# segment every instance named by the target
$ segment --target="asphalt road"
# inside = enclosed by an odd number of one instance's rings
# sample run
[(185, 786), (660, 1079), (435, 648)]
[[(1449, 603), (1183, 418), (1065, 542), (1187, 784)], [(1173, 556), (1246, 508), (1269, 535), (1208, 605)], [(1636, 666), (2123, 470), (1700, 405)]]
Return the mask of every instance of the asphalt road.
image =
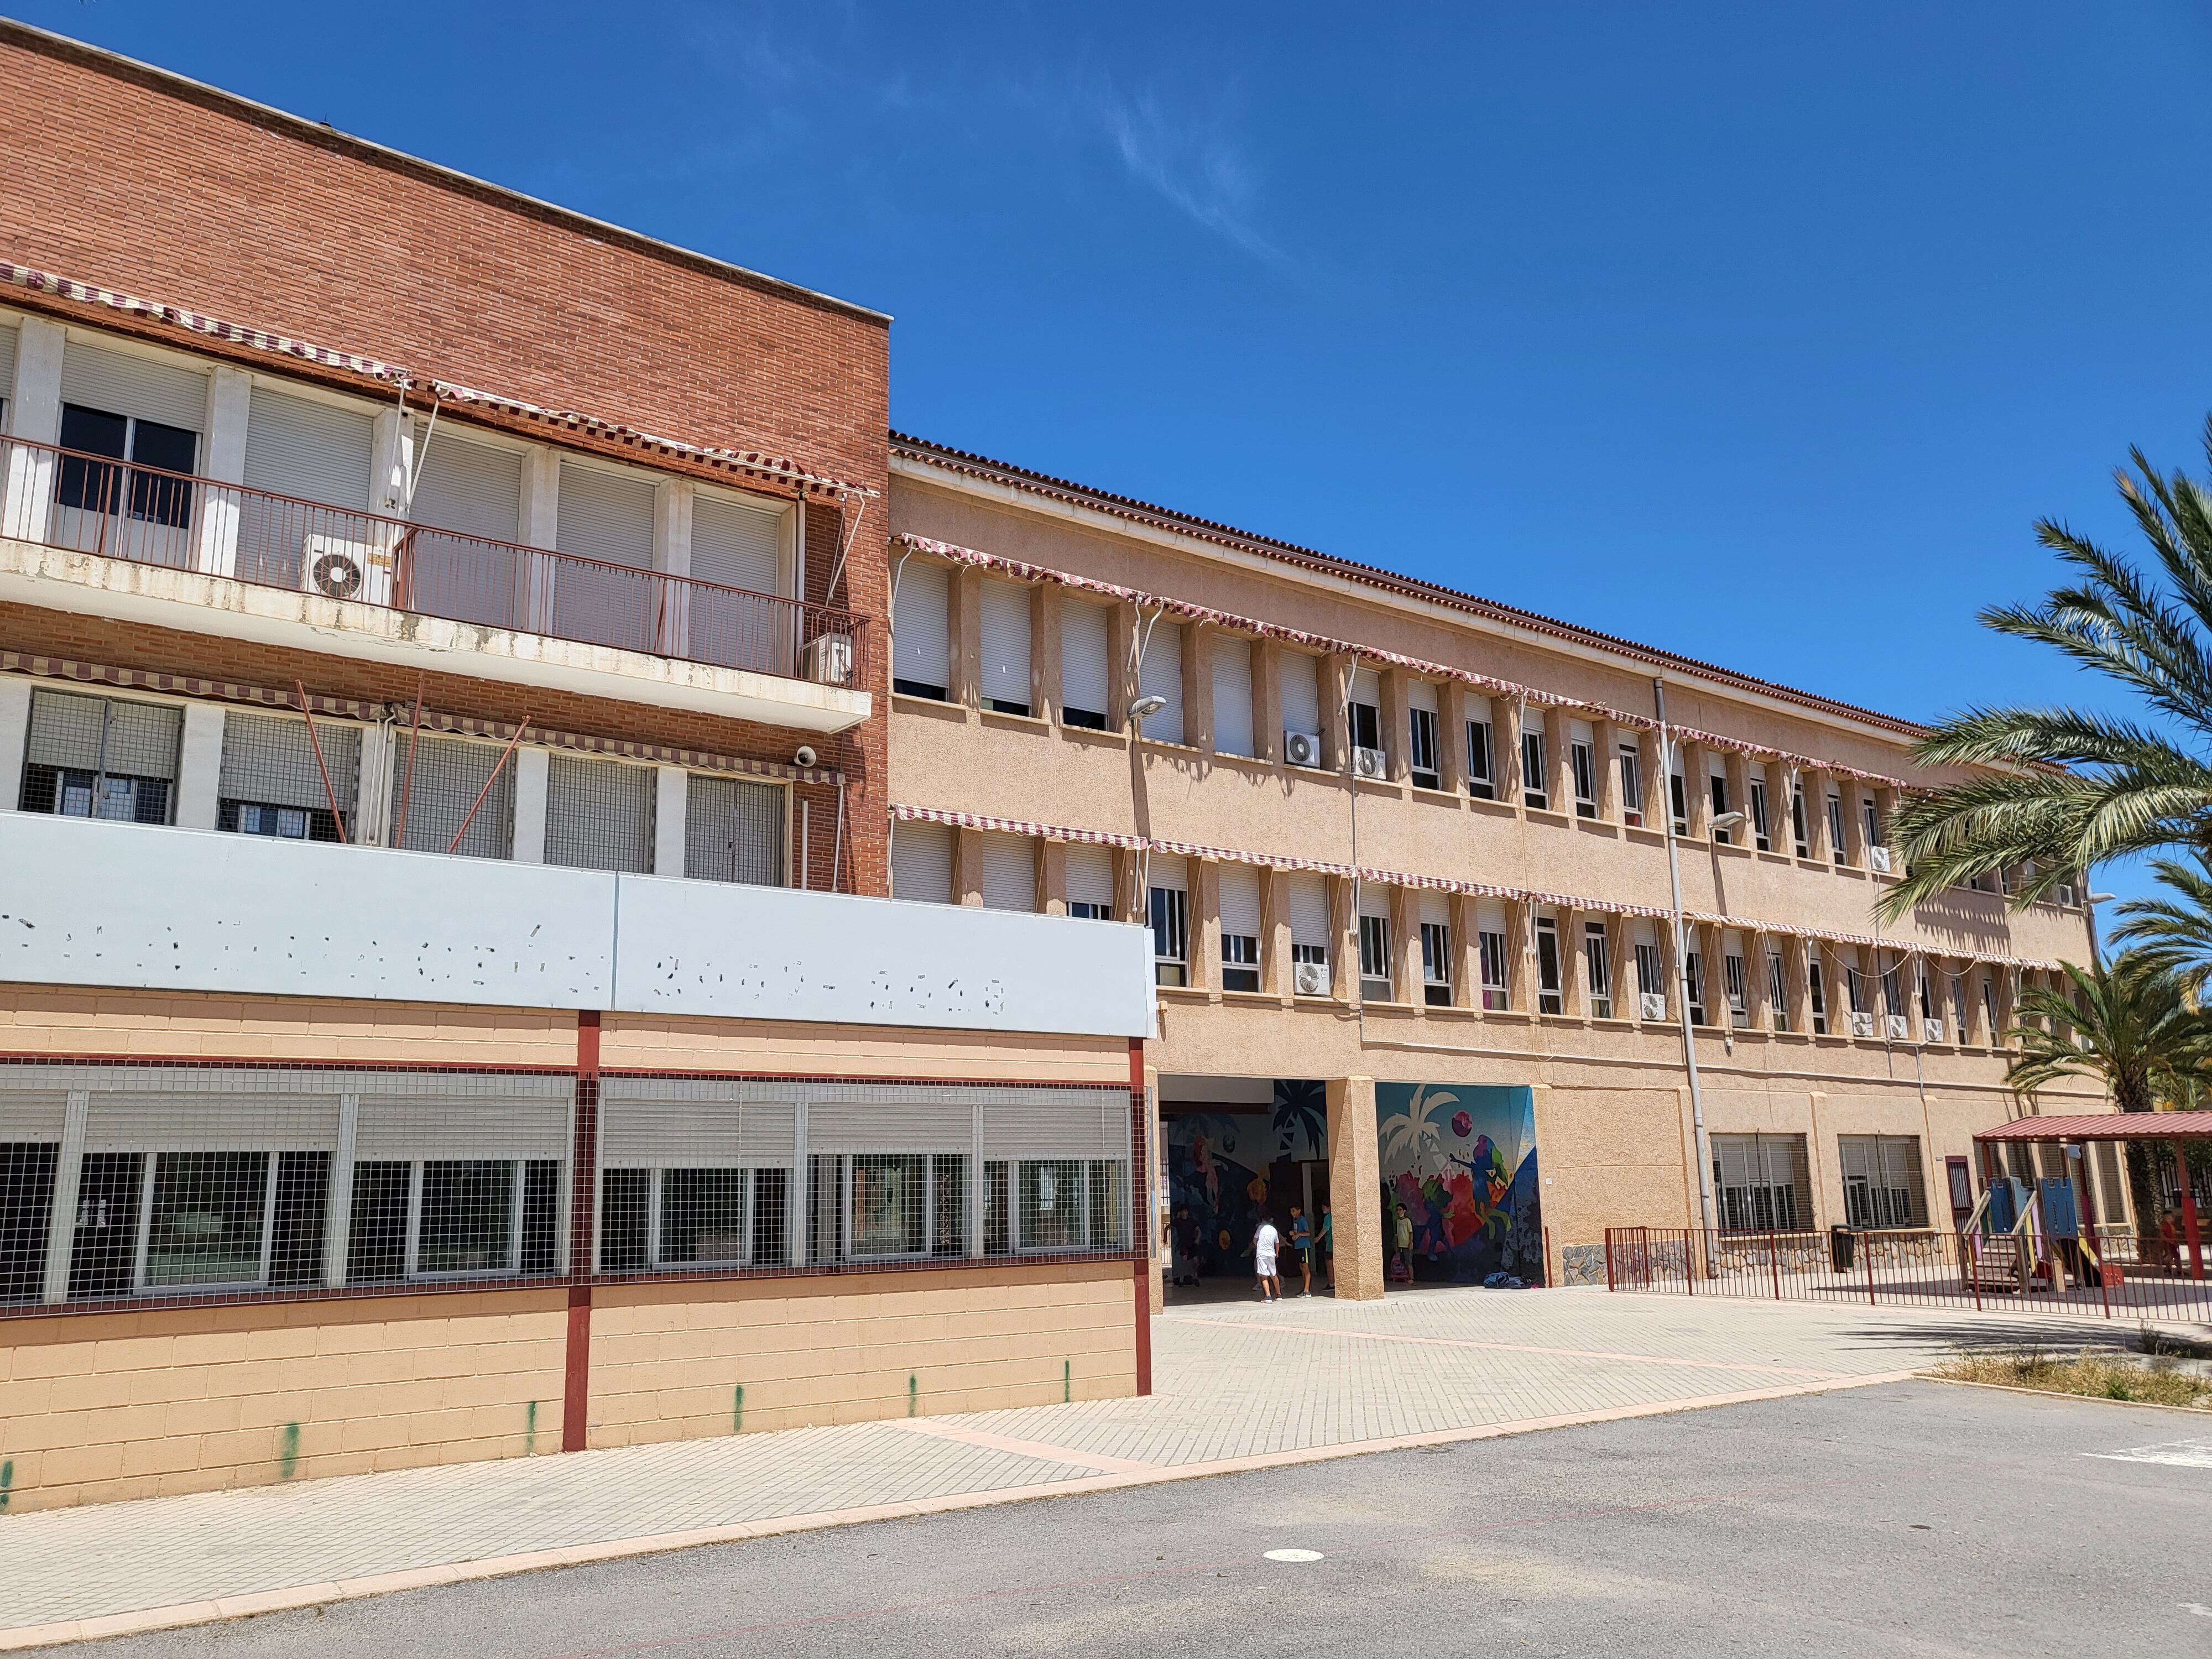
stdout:
[[(2212, 1655), (2212, 1417), (1912, 1382), (872, 1525), (398, 1595), (100, 1644), (108, 1656), (437, 1656), (437, 1659), (697, 1659), (740, 1655), (1441, 1656), (1871, 1656)], [(1317, 1550), (1319, 1560), (1278, 1563), (1267, 1551)], [(2162, 1446), (2159, 1462), (2094, 1455)]]

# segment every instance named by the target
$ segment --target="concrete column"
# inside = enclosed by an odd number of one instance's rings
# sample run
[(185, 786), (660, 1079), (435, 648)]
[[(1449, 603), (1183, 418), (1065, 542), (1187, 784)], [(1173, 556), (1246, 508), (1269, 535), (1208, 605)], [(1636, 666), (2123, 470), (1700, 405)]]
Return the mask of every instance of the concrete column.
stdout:
[(1206, 754), (1213, 753), (1213, 712), (1212, 649), (1218, 630), (1206, 624), (1193, 622), (1186, 623), (1182, 669), (1185, 744)]
[(1634, 968), (1634, 939), (1632, 918), (1613, 915), (1606, 916), (1611, 994), (1615, 1019), (1627, 1021), (1638, 1018), (1638, 988)]
[[(60, 420), (60, 379), (66, 331), (64, 325), (27, 315), (19, 326), (15, 386), (9, 409), (10, 434), (28, 442), (52, 445), (58, 441)], [(55, 459), (50, 453), (10, 450), (3, 513), (0, 511), (0, 532), (10, 538), (44, 541), (52, 514), (56, 471)]]
[(1349, 878), (1331, 876), (1327, 878), (1328, 884), (1332, 945), (1330, 954), (1331, 995), (1340, 1000), (1354, 1000), (1358, 989), (1359, 969), (1353, 884)]
[(33, 686), (29, 679), (14, 676), (0, 678), (0, 810), (12, 811), (19, 809)]
[(1616, 750), (1622, 728), (1601, 719), (1591, 721), (1596, 783), (1596, 810), (1599, 821), (1616, 823), (1621, 821), (1620, 771)]
[[(522, 471), (520, 520), (520, 540), (528, 546), (550, 551), (557, 545), (560, 459), (557, 453), (549, 447), (537, 444), (526, 452)], [(517, 614), (520, 624), (526, 631), (550, 633), (554, 614), (554, 594), (557, 562), (550, 558), (532, 558), (523, 562), (518, 574)]]
[(1347, 708), (1354, 664), (1349, 654), (1337, 653), (1322, 658), (1319, 667), (1319, 690), (1322, 702), (1322, 763), (1325, 769), (1348, 773), (1352, 766)]
[(1191, 860), (1188, 866), (1192, 885), (1188, 895), (1189, 958), (1190, 984), (1217, 993), (1220, 987), (1220, 931), (1218, 912), (1218, 865), (1210, 860)]
[(955, 568), (947, 586), (952, 613), (949, 620), (952, 645), (951, 683), (947, 692), (952, 703), (971, 708), (980, 707), (981, 654), (980, 616), (982, 574), (979, 568), (971, 566)]
[(1253, 708), (1255, 757), (1272, 765), (1282, 763), (1281, 665), (1283, 647), (1274, 640), (1263, 638), (1253, 641)]
[[(216, 828), (225, 715), (220, 705), (189, 703), (185, 706), (179, 752), (175, 823), (179, 828), (210, 830)], [(353, 836), (356, 826), (348, 823), (347, 833)]]
[(1527, 709), (1525, 705), (1503, 697), (1492, 698), (1492, 766), (1498, 800), (1518, 810), (1523, 805), (1524, 788), (1521, 736), (1524, 717), (1534, 712)]
[[(219, 483), (237, 484), (243, 482), (246, 439), (250, 413), (252, 375), (244, 370), (218, 364), (209, 377), (209, 391), (200, 470), (203, 476)], [(233, 491), (202, 490), (195, 562), (200, 574), (227, 577), (234, 574), (240, 511), (240, 499)]]
[(1456, 799), (1465, 799), (1467, 786), (1467, 689), (1462, 682), (1447, 681), (1439, 688), (1437, 736), (1440, 786)]
[[(982, 842), (981, 833), (965, 829), (954, 829), (953, 883), (953, 901), (963, 905), (979, 908), (983, 905), (982, 882)], [(1141, 909), (1144, 895), (1138, 896)]]
[(1342, 1299), (1378, 1299), (1383, 1295), (1385, 1279), (1384, 1229), (1375, 1087), (1370, 1077), (1328, 1079), (1325, 1085), (1330, 1176), (1330, 1200), (1338, 1298)]
[(514, 811), (513, 859), (514, 862), (538, 864), (544, 862), (549, 752), (542, 748), (519, 746), (511, 761), (516, 773)]
[(1134, 606), (1122, 602), (1109, 608), (1109, 647), (1112, 653), (1109, 694), (1110, 706), (1106, 711), (1109, 730), (1122, 731), (1127, 728), (1127, 712), (1134, 699), (1137, 674), (1132, 662), (1137, 631), (1137, 619)]
[(1743, 811), (1747, 821), (1730, 834), (1732, 845), (1746, 848), (1756, 848), (1756, 830), (1750, 819), (1749, 770), (1747, 757), (1739, 752), (1731, 751), (1725, 754), (1723, 760), (1729, 810)]
[(657, 876), (682, 877), (685, 872), (689, 773), (678, 766), (659, 766), (655, 770), (653, 873)]
[[(689, 480), (661, 479), (654, 488), (653, 568), (665, 576), (684, 580), (690, 574), (692, 513), (696, 490)], [(690, 591), (684, 580), (669, 581), (660, 609), (660, 650), (679, 657), (687, 652)]]
[(1668, 805), (1665, 750), (1656, 729), (1644, 729), (1638, 732), (1637, 739), (1640, 754), (1640, 779), (1644, 828), (1663, 833)]
[(1587, 999), (1584, 988), (1586, 976), (1581, 957), (1580, 919), (1577, 913), (1565, 907), (1554, 907), (1553, 919), (1559, 951), (1561, 1010), (1563, 1017), (1579, 1019), (1587, 1017)]
[(1393, 1001), (1417, 1006), (1423, 1004), (1424, 997), (1419, 939), (1419, 895), (1416, 890), (1401, 886), (1391, 889), (1389, 917)]
[(1062, 705), (1062, 586), (1055, 581), (1036, 582), (1032, 591), (1030, 639), (1032, 684), (1030, 697), (1032, 712), (1039, 718), (1057, 724)]
[(1259, 871), (1261, 897), (1261, 985), (1264, 993), (1281, 998), (1287, 1006), (1295, 994), (1291, 971), (1291, 935), (1288, 905), (1289, 874), (1282, 870), (1263, 866)]
[(1384, 750), (1387, 759), (1386, 775), (1393, 781), (1403, 785), (1410, 781), (1410, 738), (1407, 678), (1403, 670), (1388, 667), (1382, 672), (1382, 702), (1379, 713)]
[(1478, 899), (1468, 894), (1453, 894), (1449, 901), (1453, 988), (1452, 1006), (1457, 1008), (1480, 1008), (1480, 962), (1476, 935)]
[(1065, 916), (1067, 913), (1066, 869), (1066, 843), (1054, 840), (1041, 840), (1038, 844), (1037, 890), (1042, 914)]

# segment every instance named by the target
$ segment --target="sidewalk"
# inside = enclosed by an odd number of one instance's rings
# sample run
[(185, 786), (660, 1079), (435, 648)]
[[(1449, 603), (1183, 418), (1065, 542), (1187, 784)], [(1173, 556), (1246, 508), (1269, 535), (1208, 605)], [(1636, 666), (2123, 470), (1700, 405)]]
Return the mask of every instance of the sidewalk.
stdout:
[(2135, 1332), (2099, 1323), (1562, 1290), (1520, 1293), (1437, 1288), (1360, 1304), (1316, 1299), (1196, 1306), (1155, 1319), (1153, 1397), (771, 1433), (414, 1471), (0, 1517), (0, 1650), (124, 1633), (473, 1577), (871, 1519), (886, 1518), (1893, 1380), (1967, 1343), (2041, 1345), (2128, 1341)]

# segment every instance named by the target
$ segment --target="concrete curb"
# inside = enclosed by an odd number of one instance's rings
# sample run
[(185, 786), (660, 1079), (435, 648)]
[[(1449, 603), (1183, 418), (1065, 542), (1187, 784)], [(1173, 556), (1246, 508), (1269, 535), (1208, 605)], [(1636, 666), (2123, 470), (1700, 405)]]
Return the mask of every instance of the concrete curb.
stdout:
[(2178, 1413), (2201, 1419), (2212, 1417), (2212, 1407), (2180, 1406), (2153, 1401), (2118, 1400), (2106, 1396), (2076, 1394), (2063, 1390), (2035, 1389), (2019, 1385), (1992, 1384), (1922, 1372), (1913, 1374), (1915, 1380), (1928, 1381), (1951, 1386), (2002, 1392), (2040, 1399), (2091, 1403), (2137, 1409), (2147, 1409)]
[[(1054, 1483), (741, 1522), (728, 1526), (595, 1542), (319, 1583), (230, 1597), (0, 1630), (0, 1650), (19, 1650), (179, 1628), (416, 1589), (884, 1520), (904, 1519), (1050, 1498), (1084, 1495), (1170, 1482), (1301, 1465), (1370, 1454), (1443, 1445), (1915, 1380), (1917, 1372), (1898, 1370), (1504, 1423), (1283, 1451), (1247, 1457), (1108, 1474)], [(1072, 1452), (1068, 1462), (1097, 1461)]]

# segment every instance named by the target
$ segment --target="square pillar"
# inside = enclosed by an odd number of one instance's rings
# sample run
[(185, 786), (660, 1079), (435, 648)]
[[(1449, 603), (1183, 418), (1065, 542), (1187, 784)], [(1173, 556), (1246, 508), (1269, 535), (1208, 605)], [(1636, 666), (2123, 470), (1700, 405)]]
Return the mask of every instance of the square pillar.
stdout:
[(1066, 872), (1066, 843), (1055, 840), (1042, 840), (1038, 843), (1037, 863), (1037, 889), (1041, 911), (1047, 915), (1065, 916), (1067, 913)]
[[(58, 443), (61, 415), (60, 386), (65, 325), (28, 315), (19, 325), (15, 383), (7, 410), (11, 434), (29, 442), (52, 445)], [(39, 542), (46, 538), (58, 473), (56, 458), (49, 453), (10, 448), (3, 522), (0, 529), (8, 538)]]
[(1272, 765), (1282, 762), (1281, 665), (1284, 647), (1273, 639), (1263, 638), (1252, 641), (1252, 685), (1255, 758)]
[(543, 864), (544, 858), (550, 755), (542, 748), (519, 746), (514, 753), (514, 783), (512, 860), (518, 863)]
[(1618, 745), (1624, 729), (1603, 719), (1591, 721), (1593, 758), (1595, 778), (1595, 801), (1598, 821), (1614, 824), (1622, 821), (1619, 767), (1617, 758)]
[(1188, 961), (1189, 984), (1217, 994), (1221, 987), (1218, 902), (1219, 865), (1214, 861), (1193, 860), (1187, 865), (1190, 890), (1188, 896)]
[(1359, 966), (1352, 879), (1346, 877), (1328, 877), (1332, 944), (1330, 952), (1331, 995), (1340, 1001), (1353, 1001), (1358, 988)]
[(957, 568), (948, 586), (953, 613), (949, 622), (953, 643), (951, 684), (947, 689), (951, 702), (969, 708), (979, 707), (981, 666), (980, 617), (982, 572), (976, 566)]
[(1369, 1077), (1330, 1079), (1325, 1083), (1333, 1238), (1338, 1298), (1362, 1300), (1382, 1298), (1385, 1282), (1385, 1231), (1374, 1080)]
[(1391, 889), (1389, 901), (1390, 951), (1394, 1002), (1419, 1006), (1424, 1001), (1419, 935), (1420, 907), (1418, 890), (1401, 885)]
[(1062, 705), (1062, 586), (1057, 582), (1040, 581), (1033, 588), (1030, 634), (1032, 687), (1030, 699), (1032, 712), (1038, 717), (1057, 726)]
[[(952, 896), (956, 903), (977, 908), (983, 905), (982, 880), (982, 840), (981, 832), (965, 829), (953, 830), (954, 840)], [(1140, 910), (1146, 903), (1145, 895), (1139, 895)]]
[(1410, 781), (1410, 734), (1406, 672), (1396, 668), (1386, 668), (1382, 673), (1382, 702), (1379, 713), (1387, 763), (1386, 775), (1391, 781), (1402, 785)]
[(1322, 762), (1324, 769), (1348, 774), (1352, 767), (1347, 707), (1355, 664), (1349, 654), (1335, 653), (1322, 658), (1319, 671), (1319, 687), (1323, 703), (1322, 713)]
[(1261, 983), (1263, 992), (1281, 998), (1287, 1006), (1294, 994), (1291, 964), (1291, 933), (1288, 903), (1289, 872), (1270, 866), (1261, 866), (1258, 872), (1261, 894)]
[(1214, 739), (1212, 659), (1214, 640), (1223, 630), (1194, 621), (1186, 624), (1185, 647), (1182, 662), (1184, 743), (1207, 755), (1213, 753)]
[(1479, 901), (1473, 894), (1454, 894), (1449, 900), (1449, 913), (1452, 985), (1452, 1006), (1456, 1008), (1479, 1008), (1480, 997), (1479, 945), (1476, 938)]
[[(225, 713), (222, 705), (194, 702), (185, 705), (179, 763), (174, 822), (180, 828), (212, 830), (217, 827)], [(349, 837), (359, 840), (359, 824), (349, 822), (344, 826)], [(334, 776), (332, 783), (342, 787), (345, 780)]]
[(654, 843), (653, 872), (656, 876), (679, 877), (685, 875), (689, 773), (684, 768), (666, 765), (655, 768)]
[[(252, 377), (246, 371), (218, 364), (210, 375), (203, 476), (217, 482), (234, 484), (243, 483), (246, 435), (249, 419)], [(210, 489), (200, 491), (203, 504), (194, 561), (199, 574), (226, 577), (234, 574), (240, 512), (240, 499), (234, 492)]]

